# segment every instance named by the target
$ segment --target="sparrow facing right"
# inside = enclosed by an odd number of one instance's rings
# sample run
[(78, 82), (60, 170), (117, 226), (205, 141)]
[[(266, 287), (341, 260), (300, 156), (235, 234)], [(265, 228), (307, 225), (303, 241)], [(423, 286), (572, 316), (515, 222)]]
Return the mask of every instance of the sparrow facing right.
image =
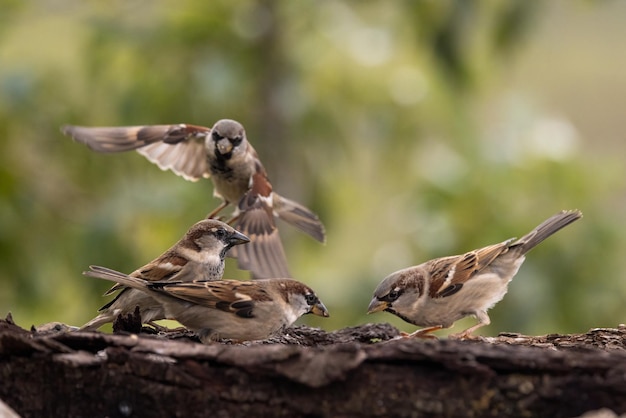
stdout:
[[(210, 219), (195, 223), (178, 242), (168, 250), (154, 260), (129, 275), (150, 282), (164, 282), (168, 281), (185, 282), (220, 280), (224, 272), (224, 261), (226, 254), (233, 246), (243, 244), (249, 241), (247, 237), (221, 221)], [(110, 295), (117, 290), (122, 290), (115, 298), (100, 309), (100, 314), (83, 326), (80, 330), (94, 330), (106, 323), (112, 322), (121, 314), (130, 314), (139, 305), (142, 322), (146, 323), (166, 318), (160, 304), (145, 293), (132, 288), (117, 284), (104, 294)]]
[(121, 285), (142, 293), (161, 304), (167, 318), (176, 320), (189, 329), (197, 333), (203, 343), (224, 339), (243, 341), (265, 339), (284, 330), (296, 321), (302, 315), (310, 313), (328, 318), (328, 311), (311, 288), (293, 279), (263, 279), (252, 281), (222, 280), (216, 281), (174, 282), (152, 282), (120, 273), (103, 267), (92, 266), (84, 275), (116, 282)]
[(471, 333), (477, 329), (490, 323), (487, 311), (503, 298), (507, 291), (508, 284), (515, 275), (525, 259), (525, 254), (544, 240), (566, 226), (582, 217), (582, 213), (577, 210), (561, 211), (548, 219), (522, 238), (512, 239), (463, 254), (430, 260), (422, 264), (395, 272), (386, 277), (378, 286), (368, 308), (368, 313), (387, 311), (414, 325), (425, 327), (409, 335), (415, 337), (434, 338), (428, 333), (441, 329), (451, 327), (455, 321), (470, 315), (475, 316), (478, 320), (477, 324), (457, 334), (449, 336), (453, 338), (471, 338)]
[[(170, 170), (188, 180), (195, 181), (202, 177), (211, 178), (214, 185), (213, 195), (222, 199), (222, 203), (208, 215), (209, 219), (231, 204), (236, 207), (230, 222), (238, 229), (249, 235), (251, 243), (239, 252), (244, 260), (240, 267), (250, 270), (253, 278), (290, 277), (288, 266), (280, 238), (273, 217), (279, 217), (322, 243), (326, 240), (324, 226), (316, 215), (307, 208), (274, 192), (265, 170), (256, 152), (247, 139), (244, 127), (238, 122), (227, 118), (216, 122), (212, 128), (187, 124), (169, 125), (155, 125), (120, 127), (84, 127), (67, 125), (61, 128), (64, 134), (98, 152), (109, 153), (136, 150), (164, 170)], [(239, 203), (247, 195), (256, 200), (254, 214), (249, 214)], [(260, 255), (269, 255), (264, 259), (259, 259)]]

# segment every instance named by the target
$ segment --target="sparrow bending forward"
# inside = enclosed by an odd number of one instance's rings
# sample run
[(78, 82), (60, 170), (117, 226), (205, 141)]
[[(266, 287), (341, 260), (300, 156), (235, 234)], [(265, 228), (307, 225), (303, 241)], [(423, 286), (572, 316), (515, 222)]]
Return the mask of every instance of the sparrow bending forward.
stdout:
[(90, 266), (90, 270), (83, 273), (87, 276), (116, 282), (122, 286), (130, 287), (161, 304), (167, 318), (176, 320), (189, 329), (197, 333), (203, 343), (224, 339), (243, 341), (264, 339), (282, 331), (296, 321), (300, 316), (310, 313), (325, 317), (329, 316), (327, 309), (311, 288), (293, 279), (264, 279), (252, 281), (221, 280), (217, 281), (173, 282), (152, 282), (97, 266)]
[[(234, 246), (249, 242), (248, 238), (228, 225), (218, 220), (208, 219), (195, 223), (177, 243), (157, 258), (128, 275), (149, 282), (164, 282), (169, 281), (184, 282), (221, 280), (224, 272), (224, 261), (227, 251)], [(108, 295), (118, 290), (122, 290), (113, 300), (100, 309), (100, 314), (79, 329), (84, 330), (94, 330), (106, 323), (112, 322), (121, 314), (131, 314), (138, 305), (141, 314), (142, 322), (146, 323), (166, 318), (162, 308), (161, 304), (144, 292), (118, 284), (116, 284), (104, 294)]]
[(487, 311), (503, 298), (507, 291), (508, 284), (517, 272), (525, 259), (525, 254), (548, 237), (583, 216), (579, 210), (561, 211), (548, 219), (522, 238), (518, 239), (513, 238), (501, 243), (474, 250), (465, 254), (434, 259), (419, 265), (400, 270), (389, 275), (379, 284), (369, 305), (368, 312), (387, 311), (414, 325), (426, 327), (408, 335), (412, 337), (434, 338), (428, 333), (441, 329), (451, 327), (455, 321), (473, 314), (478, 320), (478, 324), (450, 337), (455, 338), (471, 338), (471, 333), (477, 329), (490, 323)]
[[(212, 218), (229, 205), (236, 206), (231, 221), (238, 230), (245, 230), (251, 240), (245, 251), (243, 268), (249, 269), (254, 278), (290, 277), (281, 241), (273, 217), (279, 217), (320, 242), (325, 242), (324, 226), (316, 215), (307, 208), (274, 192), (265, 170), (255, 150), (248, 141), (243, 126), (237, 121), (225, 119), (216, 122), (212, 128), (187, 124), (116, 127), (86, 127), (66, 125), (61, 128), (64, 134), (98, 152), (109, 153), (136, 150), (164, 170), (170, 170), (188, 180), (196, 181), (202, 177), (213, 179), (215, 197), (222, 199), (222, 203), (206, 217)], [(238, 203), (248, 194), (257, 201), (255, 214), (250, 215)], [(258, 259), (259, 254), (271, 254), (270, 261)]]

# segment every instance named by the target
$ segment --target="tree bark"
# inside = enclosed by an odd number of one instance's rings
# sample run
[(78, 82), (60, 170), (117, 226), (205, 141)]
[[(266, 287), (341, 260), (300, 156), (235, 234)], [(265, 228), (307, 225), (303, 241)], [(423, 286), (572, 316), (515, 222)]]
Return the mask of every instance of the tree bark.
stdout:
[(370, 324), (329, 333), (304, 326), (294, 327), (280, 337), (244, 345), (225, 343), (201, 345), (191, 333), (181, 332), (164, 335), (132, 334), (105, 334), (97, 332), (67, 332), (62, 325), (43, 330), (24, 330), (8, 319), (0, 322), (0, 399), (23, 417), (98, 417), (164, 416), (197, 417), (279, 416), (292, 417), (533, 416), (572, 417), (604, 407), (620, 415), (626, 413), (626, 327), (592, 330), (585, 334), (532, 337), (510, 334), (473, 341), (395, 339), (399, 331), (388, 324)]

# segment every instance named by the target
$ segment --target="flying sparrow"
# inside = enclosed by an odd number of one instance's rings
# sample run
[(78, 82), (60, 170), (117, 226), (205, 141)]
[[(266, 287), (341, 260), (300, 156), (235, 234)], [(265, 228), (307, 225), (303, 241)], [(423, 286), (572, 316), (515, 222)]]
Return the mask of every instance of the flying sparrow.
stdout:
[[(119, 127), (84, 127), (67, 125), (61, 128), (64, 134), (98, 152), (109, 153), (136, 150), (164, 170), (170, 170), (188, 180), (195, 181), (203, 177), (212, 179), (214, 186), (213, 195), (223, 200), (221, 204), (206, 217), (212, 218), (229, 205), (235, 206), (232, 219), (228, 223), (234, 222), (236, 228), (250, 235), (251, 240), (239, 268), (247, 267), (255, 278), (290, 277), (280, 238), (273, 217), (280, 218), (321, 242), (325, 242), (325, 230), (323, 225), (316, 215), (307, 208), (274, 192), (265, 170), (255, 150), (248, 141), (243, 126), (234, 120), (223, 119), (216, 122), (212, 128), (186, 124)], [(248, 193), (255, 202), (255, 214), (248, 214), (240, 202)], [(262, 255), (269, 256), (263, 260)]]
[[(221, 280), (224, 272), (224, 261), (227, 251), (236, 245), (247, 243), (249, 239), (244, 235), (223, 222), (212, 219), (207, 219), (194, 224), (176, 244), (154, 260), (129, 275), (150, 282), (165, 282), (169, 281), (184, 282)], [(142, 321), (146, 323), (165, 318), (161, 304), (145, 293), (116, 283), (105, 295), (111, 294), (118, 290), (122, 290), (113, 300), (100, 309), (100, 314), (83, 326), (80, 330), (94, 330), (106, 323), (112, 322), (121, 314), (130, 314), (139, 305)]]
[(377, 287), (368, 308), (368, 313), (387, 311), (414, 325), (425, 327), (408, 336), (431, 338), (429, 332), (451, 327), (455, 321), (473, 314), (478, 320), (478, 324), (450, 337), (455, 338), (471, 338), (471, 333), (491, 322), (486, 312), (504, 297), (509, 283), (525, 260), (525, 254), (548, 237), (583, 216), (579, 210), (561, 211), (548, 219), (522, 238), (518, 239), (513, 238), (501, 243), (474, 250), (465, 254), (435, 259), (390, 274)]
[(205, 343), (222, 339), (229, 339), (243, 341), (264, 339), (282, 331), (296, 321), (300, 316), (310, 313), (325, 317), (329, 316), (327, 309), (312, 290), (302, 283), (292, 279), (263, 279), (252, 281), (223, 280), (215, 281), (171, 282), (152, 282), (97, 266), (90, 266), (90, 270), (83, 273), (87, 276), (116, 282), (121, 285), (143, 293), (148, 298), (161, 304), (167, 318), (176, 320), (199, 335), (201, 341)]

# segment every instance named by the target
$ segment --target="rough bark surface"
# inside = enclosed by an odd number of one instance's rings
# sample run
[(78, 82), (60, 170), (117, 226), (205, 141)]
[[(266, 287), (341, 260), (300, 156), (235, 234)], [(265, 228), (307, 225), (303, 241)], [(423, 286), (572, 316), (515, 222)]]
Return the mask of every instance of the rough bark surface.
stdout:
[(27, 331), (18, 326), (9, 317), (0, 323), (0, 399), (22, 417), (54, 417), (209, 416), (213, 417), (266, 416), (302, 417), (517, 416), (573, 417), (604, 408), (602, 414), (626, 414), (626, 327), (591, 330), (585, 334), (532, 337), (512, 334), (472, 341), (395, 339), (399, 331), (388, 324), (369, 324), (328, 333), (304, 326), (294, 327), (281, 337), (243, 345), (224, 343), (201, 345), (190, 332), (172, 332), (164, 334), (105, 334), (97, 332), (68, 332), (62, 324)]

